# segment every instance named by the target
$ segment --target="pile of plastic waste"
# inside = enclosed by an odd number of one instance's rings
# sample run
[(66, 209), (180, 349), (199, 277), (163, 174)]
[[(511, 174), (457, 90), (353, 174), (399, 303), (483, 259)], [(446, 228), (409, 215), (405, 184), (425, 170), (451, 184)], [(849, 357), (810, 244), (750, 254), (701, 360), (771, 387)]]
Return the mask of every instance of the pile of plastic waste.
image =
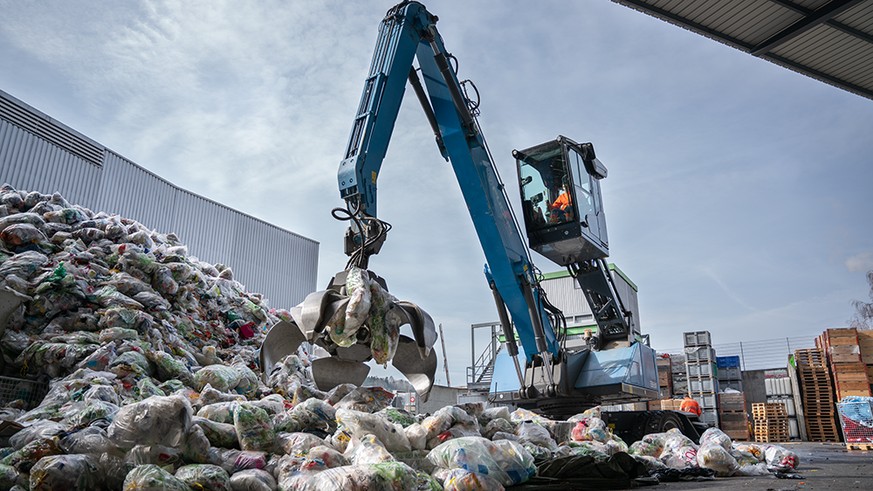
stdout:
[(363, 388), (345, 384), (323, 393), (312, 383), (308, 359), (301, 351), (262, 371), (256, 364), (256, 351), (268, 327), (289, 312), (270, 308), (263, 297), (246, 291), (226, 266), (209, 264), (191, 256), (176, 236), (154, 232), (135, 221), (69, 204), (62, 196), (20, 192), (6, 186), (0, 188), (0, 288), (14, 291), (26, 301), (11, 315), (0, 342), (6, 375), (50, 378), (49, 394), (34, 408), (15, 400), (0, 409), (0, 422), (14, 422), (23, 426), (0, 451), (0, 489), (211, 490), (499, 490), (535, 479), (544, 463), (577, 458), (596, 464), (619, 456), (642, 463), (652, 474), (663, 468), (709, 468), (721, 475), (747, 475), (797, 467), (796, 455), (776, 446), (734, 444), (718, 429), (705, 433), (699, 446), (677, 432), (651, 435), (629, 446), (610, 431), (596, 408), (564, 421), (553, 421), (526, 410), (473, 404), (447, 406), (430, 415), (414, 415), (391, 406), (394, 395), (378, 387)]

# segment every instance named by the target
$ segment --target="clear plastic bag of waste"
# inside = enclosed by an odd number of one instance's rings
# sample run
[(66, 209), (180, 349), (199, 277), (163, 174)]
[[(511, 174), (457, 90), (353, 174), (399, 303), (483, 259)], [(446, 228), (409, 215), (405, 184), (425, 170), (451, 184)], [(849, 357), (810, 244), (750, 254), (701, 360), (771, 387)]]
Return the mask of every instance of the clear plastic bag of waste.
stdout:
[(31, 490), (35, 490), (88, 489), (96, 489), (102, 487), (103, 479), (103, 474), (99, 466), (99, 457), (95, 455), (73, 454), (71, 455), (58, 455), (43, 457), (31, 469), (29, 482)]
[(61, 434), (66, 430), (66, 426), (55, 421), (47, 420), (37, 420), (19, 431), (10, 437), (9, 442), (12, 447), (17, 450), (23, 447), (34, 440), (50, 438)]
[(719, 477), (727, 477), (733, 475), (740, 467), (735, 458), (721, 444), (716, 438), (703, 444), (697, 452), (697, 462), (700, 467), (714, 470)]
[(277, 486), (275, 478), (268, 472), (258, 469), (250, 469), (237, 472), (230, 477), (229, 481), (232, 491), (274, 491)]
[(285, 454), (294, 456), (299, 455), (306, 455), (313, 447), (325, 445), (325, 440), (309, 433), (300, 432), (288, 433), (283, 432), (277, 434), (276, 439), (278, 448), (282, 449)]
[(555, 451), (558, 447), (557, 443), (552, 439), (550, 434), (546, 428), (535, 423), (526, 421), (519, 423), (516, 429), (516, 434), (522, 444), (528, 443), (542, 447), (550, 451)]
[(459, 468), (473, 471), (493, 477), (505, 486), (519, 484), (527, 481), (536, 471), (534, 464), (534, 459), (524, 447), (516, 442), (505, 440), (493, 442), (481, 437), (463, 437), (447, 441), (432, 450), (427, 457), (435, 466), (446, 469), (454, 469)]
[(42, 458), (47, 456), (60, 454), (61, 450), (58, 448), (56, 438), (50, 439), (37, 439), (31, 441), (20, 449), (13, 452), (0, 460), (0, 464), (13, 466), (17, 471), (26, 473)]
[(347, 394), (338, 402), (334, 406), (335, 409), (349, 409), (369, 413), (374, 413), (389, 406), (394, 398), (394, 393), (388, 391), (381, 387), (357, 387)]
[(422, 450), (426, 448), (427, 442), (427, 431), (420, 423), (415, 423), (403, 429), (405, 434), (410, 443), (410, 447), (414, 450)]
[(231, 424), (216, 422), (196, 415), (191, 422), (202, 429), (204, 434), (212, 446), (224, 448), (239, 448), (239, 442), (235, 427)]
[(19, 473), (13, 466), (9, 465), (0, 464), (0, 489), (9, 489), (13, 487), (19, 478)]
[(498, 480), (491, 476), (474, 472), (464, 469), (442, 469), (434, 473), (434, 477), (442, 482), (443, 489), (446, 491), (503, 491), (505, 488)]
[(629, 449), (629, 453), (633, 455), (659, 458), (663, 451), (667, 437), (666, 433), (652, 433), (644, 436), (641, 440), (632, 443)]
[(336, 409), (328, 404), (324, 401), (312, 398), (305, 401), (295, 406), (290, 410), (283, 413), (278, 413), (274, 418), (274, 424), (277, 431), (293, 432), (311, 429), (317, 429), (331, 432), (336, 429)]
[(90, 426), (77, 431), (67, 434), (59, 440), (59, 446), (66, 454), (100, 454), (105, 453), (111, 450), (113, 446), (107, 435), (105, 429), (98, 426)]
[(192, 489), (188, 485), (178, 479), (172, 474), (166, 471), (157, 465), (148, 464), (138, 466), (129, 472), (125, 478), (123, 487), (125, 491), (189, 491)]
[(776, 445), (769, 445), (764, 448), (764, 455), (766, 463), (769, 469), (779, 472), (790, 472), (796, 470), (799, 465), (799, 458), (797, 454), (783, 447)]
[(206, 464), (192, 464), (180, 467), (175, 473), (175, 477), (193, 489), (198, 490), (223, 491), (231, 491), (230, 477), (226, 471), (218, 466)]
[(704, 431), (699, 440), (699, 445), (702, 447), (710, 443), (714, 443), (723, 447), (724, 449), (729, 451), (732, 447), (732, 442), (729, 436), (719, 429), (714, 427), (712, 427)]
[(272, 424), (272, 420), (265, 410), (247, 403), (239, 403), (234, 410), (234, 426), (236, 430), (240, 445), (241, 450), (249, 450), (272, 451), (274, 447), (276, 438), (276, 434)]
[(411, 446), (403, 428), (399, 425), (391, 422), (379, 413), (371, 414), (353, 410), (339, 409), (336, 413), (337, 422), (345, 427), (353, 437), (361, 438), (369, 434), (374, 435), (385, 447), (389, 452), (402, 451), (411, 451)]
[(138, 403), (131, 404), (121, 408), (108, 428), (107, 433), (111, 441), (116, 445), (122, 448), (131, 448), (135, 445), (163, 445), (174, 447), (180, 445), (191, 424), (193, 411), (188, 400), (180, 396), (156, 396), (150, 397)]
[(591, 440), (604, 443), (610, 440), (611, 436), (605, 423), (602, 419), (595, 417), (587, 417), (577, 421), (575, 426), (571, 431), (571, 436), (574, 441), (586, 441)]
[(346, 449), (343, 454), (348, 461), (355, 465), (365, 465), (395, 460), (394, 456), (390, 453), (374, 435), (366, 435), (360, 438), (352, 437)]
[(159, 445), (137, 445), (130, 449), (124, 456), (125, 462), (135, 465), (141, 465), (152, 464), (164, 467), (178, 467), (184, 463), (181, 453), (181, 449)]
[(678, 469), (683, 469), (689, 467), (698, 467), (697, 453), (698, 449), (696, 446), (682, 446), (677, 448), (671, 447), (663, 452), (660, 459), (664, 464), (671, 468)]

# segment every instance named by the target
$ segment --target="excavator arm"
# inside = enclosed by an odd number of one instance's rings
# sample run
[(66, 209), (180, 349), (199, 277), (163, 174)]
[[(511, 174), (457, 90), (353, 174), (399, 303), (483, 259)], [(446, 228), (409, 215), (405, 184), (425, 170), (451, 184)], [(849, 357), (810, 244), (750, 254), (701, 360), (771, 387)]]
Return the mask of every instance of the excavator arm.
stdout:
[[(587, 340), (585, 348), (572, 353), (565, 345), (563, 314), (546, 299), (509, 200), (475, 116), (476, 107), (468, 99), (436, 26), (437, 18), (418, 2), (405, 1), (390, 9), (380, 25), (375, 50), (338, 175), (338, 186), (346, 207), (333, 210), (334, 217), (351, 222), (345, 237), (345, 250), (350, 259), (344, 271), (337, 274), (325, 291), (313, 293), (292, 312), (293, 322), (285, 322), (272, 328), (260, 352), (264, 373), (303, 342), (317, 344), (331, 356), (313, 362), (313, 372), (320, 387), (325, 388), (344, 382), (361, 383), (369, 368), (362, 364), (377, 354), (375, 340), (387, 324), (397, 344), (392, 363), (405, 374), (425, 401), (432, 384), (437, 361), (431, 349), (436, 337), (432, 319), (416, 305), (391, 298), (384, 280), (367, 270), (370, 256), (378, 253), (391, 226), (377, 216), (377, 182), (407, 84), (411, 85), (433, 130), (439, 151), (451, 164), (487, 261), (485, 275), (494, 297), (514, 371), (513, 399), (524, 402), (550, 400), (591, 402), (591, 393), (579, 394), (581, 372), (590, 362), (588, 353), (600, 349), (606, 336), (630, 349), (635, 343), (633, 325), (615, 290), (604, 261), (608, 250), (603, 214), (594, 205), (582, 207), (584, 177), (590, 198), (599, 200), (599, 181), (607, 171), (595, 156), (591, 144), (578, 144), (564, 137), (516, 153), (528, 239), (532, 248), (567, 268), (578, 281), (603, 331)], [(562, 175), (568, 196), (561, 208), (564, 219), (535, 222), (529, 211), (555, 201)], [(372, 287), (374, 298), (384, 298), (383, 308), (362, 321), (352, 312), (359, 305), (361, 281)], [(610, 364), (640, 365), (639, 345)], [(410, 323), (414, 338), (396, 334), (396, 326)], [(654, 370), (654, 357), (647, 346), (645, 354)], [(625, 385), (600, 391), (630, 391)], [(650, 380), (642, 390), (652, 396)], [(352, 338), (347, 331), (351, 324), (356, 329)]]

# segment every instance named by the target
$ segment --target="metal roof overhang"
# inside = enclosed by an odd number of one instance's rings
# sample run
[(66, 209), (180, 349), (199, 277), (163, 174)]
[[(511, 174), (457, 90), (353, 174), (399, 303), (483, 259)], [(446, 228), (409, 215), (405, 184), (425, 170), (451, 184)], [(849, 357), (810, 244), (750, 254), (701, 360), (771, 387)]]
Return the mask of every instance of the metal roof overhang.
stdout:
[(711, 1), (689, 0), (613, 0), (613, 1), (679, 26), (792, 70), (869, 99), (873, 99), (873, 0), (715, 0)]

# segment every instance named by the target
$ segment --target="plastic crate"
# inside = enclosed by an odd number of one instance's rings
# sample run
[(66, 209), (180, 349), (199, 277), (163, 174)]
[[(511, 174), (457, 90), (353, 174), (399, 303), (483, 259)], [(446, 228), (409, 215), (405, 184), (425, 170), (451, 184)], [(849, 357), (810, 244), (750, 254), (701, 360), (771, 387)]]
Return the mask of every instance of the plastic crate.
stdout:
[(24, 400), (28, 409), (36, 407), (41, 403), (48, 391), (48, 383), (34, 380), (0, 376), (0, 404), (6, 404), (16, 400)]
[(702, 413), (699, 417), (700, 421), (707, 424), (711, 426), (718, 426), (719, 422), (718, 416), (718, 412), (714, 409), (702, 409)]
[(714, 393), (718, 392), (718, 385), (717, 380), (710, 378), (703, 378), (699, 379), (689, 379), (688, 386), (690, 392), (695, 393)]
[(840, 424), (846, 444), (855, 443), (873, 444), (873, 398), (866, 397), (850, 399), (837, 403)]
[(695, 393), (692, 392), (691, 397), (696, 401), (697, 401), (701, 408), (706, 409), (717, 409), (717, 399), (715, 394)]
[(719, 390), (722, 391), (728, 389), (732, 389), (743, 393), (743, 385), (741, 380), (719, 380)]
[(740, 356), (716, 356), (716, 362), (719, 369), (728, 368), (740, 368)]
[(742, 380), (742, 373), (739, 367), (718, 367), (717, 377), (720, 381), (723, 380)]
[(683, 334), (684, 338), (684, 346), (688, 347), (703, 346), (711, 346), (711, 334), (707, 331), (698, 331), (694, 332), (687, 332)]
[(715, 361), (715, 352), (710, 346), (702, 346), (698, 347), (687, 347), (684, 349), (686, 357), (687, 364), (694, 363), (710, 363)]
[(687, 363), (687, 372), (689, 377), (713, 377), (717, 376), (718, 371), (715, 363)]

